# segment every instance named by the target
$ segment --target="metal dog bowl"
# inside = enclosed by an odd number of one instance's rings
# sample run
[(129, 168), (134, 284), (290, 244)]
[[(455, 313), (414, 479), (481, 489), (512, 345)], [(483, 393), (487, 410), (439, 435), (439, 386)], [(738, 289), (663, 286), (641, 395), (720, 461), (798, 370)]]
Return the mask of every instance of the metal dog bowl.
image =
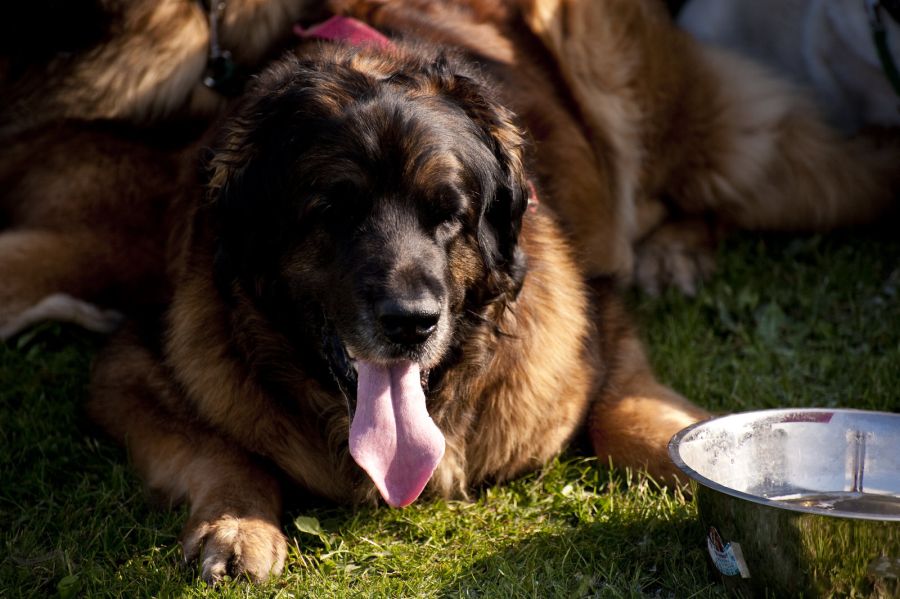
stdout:
[(671, 459), (692, 479), (699, 515), (708, 537), (705, 542), (712, 561), (729, 590), (743, 596), (835, 596), (900, 597), (900, 414), (847, 410), (809, 409), (783, 409), (735, 414), (692, 425), (675, 435), (668, 446)]

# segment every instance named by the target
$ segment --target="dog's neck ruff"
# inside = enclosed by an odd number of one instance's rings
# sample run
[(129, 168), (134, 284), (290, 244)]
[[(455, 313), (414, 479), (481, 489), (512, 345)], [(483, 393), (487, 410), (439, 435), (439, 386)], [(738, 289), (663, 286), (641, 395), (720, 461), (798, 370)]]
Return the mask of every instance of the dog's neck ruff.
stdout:
[[(882, 11), (888, 12), (889, 18), (897, 19), (896, 13), (900, 12), (900, 3), (896, 0), (864, 0), (874, 44), (884, 74), (898, 97), (900, 97), (900, 70), (893, 59), (887, 37), (887, 29)], [(900, 110), (900, 103), (897, 108)]]

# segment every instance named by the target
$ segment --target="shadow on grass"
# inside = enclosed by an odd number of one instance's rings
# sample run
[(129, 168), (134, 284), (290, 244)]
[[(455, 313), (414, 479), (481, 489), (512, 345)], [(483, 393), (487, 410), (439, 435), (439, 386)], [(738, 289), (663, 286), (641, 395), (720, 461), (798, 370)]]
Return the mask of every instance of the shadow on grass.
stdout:
[(580, 524), (563, 533), (539, 533), (477, 561), (444, 591), (445, 596), (460, 597), (621, 597), (642, 596), (665, 597), (723, 597), (725, 591), (709, 577), (703, 544), (704, 536), (701, 526), (695, 521), (667, 522), (657, 520), (651, 513), (626, 523), (612, 521)]
[(0, 595), (11, 597), (48, 597), (103, 596), (108, 589), (118, 587), (131, 596), (157, 595), (193, 577), (185, 570), (180, 581), (170, 573), (159, 573), (160, 560), (174, 562), (175, 535), (163, 531), (177, 530), (178, 513), (152, 509), (128, 463), (125, 452), (105, 440), (86, 419), (83, 409), (92, 357), (104, 339), (71, 326), (47, 322), (0, 346), (0, 533)]

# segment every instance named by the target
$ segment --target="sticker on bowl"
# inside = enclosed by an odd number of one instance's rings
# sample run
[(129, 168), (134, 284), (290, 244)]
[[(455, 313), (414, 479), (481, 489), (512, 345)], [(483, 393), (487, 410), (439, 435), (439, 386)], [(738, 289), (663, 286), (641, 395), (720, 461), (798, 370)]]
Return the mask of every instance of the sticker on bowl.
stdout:
[(707, 539), (707, 545), (709, 554), (714, 564), (721, 574), (728, 576), (735, 576), (739, 575), (743, 578), (750, 578), (749, 570), (747, 566), (739, 543), (735, 542), (724, 543), (718, 532), (714, 527), (710, 527)]

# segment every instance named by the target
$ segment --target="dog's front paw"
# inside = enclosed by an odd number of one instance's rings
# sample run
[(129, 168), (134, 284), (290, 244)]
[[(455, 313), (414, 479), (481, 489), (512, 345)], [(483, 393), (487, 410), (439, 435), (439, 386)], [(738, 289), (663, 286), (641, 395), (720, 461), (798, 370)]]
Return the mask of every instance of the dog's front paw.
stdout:
[(202, 578), (211, 584), (220, 581), (225, 575), (238, 576), (246, 574), (255, 582), (262, 582), (272, 575), (277, 576), (281, 574), (287, 552), (287, 540), (277, 524), (259, 518), (237, 517), (226, 515), (215, 519), (187, 523), (181, 541), (186, 561), (192, 561), (199, 558), (202, 569)]
[(715, 235), (705, 223), (697, 221), (681, 221), (665, 223), (640, 242), (636, 250), (634, 273), (637, 285), (646, 292), (655, 296), (664, 288), (673, 286), (688, 295), (695, 295), (698, 284), (710, 276), (714, 269)]

